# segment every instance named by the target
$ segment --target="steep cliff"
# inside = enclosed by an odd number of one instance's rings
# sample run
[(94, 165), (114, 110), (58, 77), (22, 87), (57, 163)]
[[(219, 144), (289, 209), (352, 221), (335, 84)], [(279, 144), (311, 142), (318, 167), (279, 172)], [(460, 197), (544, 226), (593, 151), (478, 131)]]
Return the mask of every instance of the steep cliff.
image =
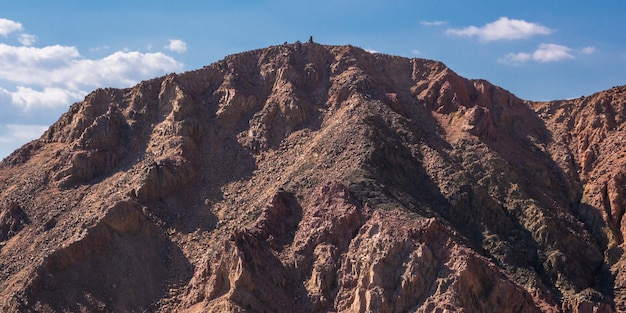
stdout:
[(127, 89), (98, 89), (73, 106), (40, 138), (22, 147), (0, 163), (0, 305), (3, 311), (58, 312), (62, 311), (313, 312), (605, 312), (626, 311), (626, 256), (624, 250), (626, 194), (626, 87), (618, 87), (579, 99), (541, 103), (525, 101), (486, 81), (464, 79), (440, 62), (369, 53), (357, 47), (294, 43), (236, 54), (199, 70), (149, 80)]

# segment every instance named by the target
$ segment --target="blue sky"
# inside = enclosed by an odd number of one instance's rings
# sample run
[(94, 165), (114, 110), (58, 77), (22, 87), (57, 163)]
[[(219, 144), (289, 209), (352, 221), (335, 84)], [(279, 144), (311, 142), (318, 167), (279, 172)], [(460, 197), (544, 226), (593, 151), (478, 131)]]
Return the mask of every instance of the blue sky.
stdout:
[(302, 2), (281, 0), (181, 1), (162, 0), (140, 1), (48, 1), (40, 0), (18, 1), (0, 0), (0, 159), (31, 139), (36, 138), (73, 103), (82, 100), (87, 93), (99, 87), (129, 87), (144, 79), (199, 68), (219, 60), (230, 54), (287, 42), (306, 41), (312, 35), (317, 43), (342, 45), (350, 44), (381, 53), (440, 60), (464, 77), (486, 79), (527, 100), (551, 100), (578, 97), (626, 83), (626, 1), (505, 1), (429, 0), (419, 1), (397, 0), (324, 1)]

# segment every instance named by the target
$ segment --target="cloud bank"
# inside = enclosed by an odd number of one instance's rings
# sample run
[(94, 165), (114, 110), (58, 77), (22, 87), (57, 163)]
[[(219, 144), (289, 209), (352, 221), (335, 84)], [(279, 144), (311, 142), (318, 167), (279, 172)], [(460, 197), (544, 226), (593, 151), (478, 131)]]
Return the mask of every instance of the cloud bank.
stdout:
[(458, 29), (451, 28), (446, 31), (447, 34), (465, 37), (476, 37), (482, 41), (511, 40), (525, 39), (537, 35), (548, 35), (554, 31), (538, 23), (531, 23), (523, 20), (511, 19), (506, 17), (502, 17), (497, 20), (480, 27), (474, 26), (470, 26)]
[(75, 47), (58, 45), (41, 47), (13, 46), (1, 43), (0, 48), (0, 81), (14, 85), (14, 90), (4, 90), (10, 93), (13, 104), (24, 109), (62, 105), (68, 105), (86, 95), (87, 91), (100, 87), (128, 87), (142, 80), (170, 72), (182, 71), (183, 65), (173, 58), (160, 52), (150, 53), (144, 53), (136, 51), (125, 52), (119, 51), (100, 59), (91, 59), (83, 57)]
[[(47, 127), (42, 125), (52, 123), (59, 113), (73, 103), (82, 100), (88, 92), (101, 87), (129, 87), (143, 80), (183, 70), (183, 64), (163, 52), (115, 51), (101, 58), (90, 58), (83, 56), (77, 47), (59, 44), (36, 47), (37, 36), (25, 33), (21, 23), (14, 21), (0, 18), (0, 40), (4, 37), (14, 37), (16, 45), (0, 41), (0, 110), (4, 113), (0, 115), (0, 158), (27, 141), (39, 137)], [(188, 48), (182, 40), (171, 40), (167, 48), (172, 51), (183, 52)], [(92, 49), (108, 50), (100, 47)]]

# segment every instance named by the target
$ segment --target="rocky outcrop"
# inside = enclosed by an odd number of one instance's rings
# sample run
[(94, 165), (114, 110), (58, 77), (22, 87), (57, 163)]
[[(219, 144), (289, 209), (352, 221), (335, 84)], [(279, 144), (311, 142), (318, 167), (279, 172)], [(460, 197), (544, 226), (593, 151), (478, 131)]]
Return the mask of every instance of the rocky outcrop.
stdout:
[(440, 62), (376, 54), (351, 46), (325, 46), (311, 42), (281, 45), (234, 55), (198, 70), (149, 80), (127, 89), (98, 89), (71, 107), (40, 139), (30, 142), (0, 163), (0, 308), (4, 311), (312, 312), (616, 312), (626, 310), (626, 257), (624, 253), (626, 158), (624, 150), (626, 88), (618, 87), (579, 99), (538, 103), (525, 101), (486, 81), (464, 79)]
[[(150, 308), (153, 302), (162, 295), (168, 269), (166, 254), (167, 241), (159, 231), (146, 220), (138, 204), (129, 201), (118, 203), (107, 211), (105, 216), (93, 227), (83, 227), (83, 231), (73, 237), (70, 243), (53, 251), (45, 257), (42, 263), (36, 270), (37, 274), (26, 290), (27, 300), (37, 311), (60, 311), (69, 309), (79, 311), (127, 311)], [(20, 310), (28, 310), (28, 305)], [(150, 263), (149, 267), (143, 266)]]
[(16, 235), (29, 221), (29, 220), (24, 211), (20, 207), (17, 203), (13, 202), (9, 202), (4, 206), (0, 212), (0, 242), (5, 241)]
[[(288, 192), (280, 191), (251, 227), (238, 232), (221, 244), (223, 249), (204, 261), (202, 266), (192, 281), (187, 305), (197, 311), (240, 310), (267, 311), (286, 311), (303, 310), (315, 312), (335, 311), (340, 312), (404, 312), (417, 309), (426, 312), (463, 307), (469, 311), (538, 312), (531, 295), (520, 286), (511, 281), (490, 262), (462, 245), (448, 234), (447, 230), (434, 219), (416, 219), (399, 210), (370, 212), (358, 204), (346, 187), (334, 181), (317, 188), (298, 225), (287, 222), (298, 216), (298, 202), (280, 203)], [(488, 302), (476, 302), (477, 298), (488, 299)]]

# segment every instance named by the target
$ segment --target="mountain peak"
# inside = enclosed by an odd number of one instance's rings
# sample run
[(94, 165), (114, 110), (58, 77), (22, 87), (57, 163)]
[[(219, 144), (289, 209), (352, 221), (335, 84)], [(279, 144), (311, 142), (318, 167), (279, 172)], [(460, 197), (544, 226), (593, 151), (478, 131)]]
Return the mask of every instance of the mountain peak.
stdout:
[(0, 163), (0, 275), (0, 306), (6, 310), (67, 311), (383, 311), (432, 310), (453, 306), (472, 312), (495, 311), (584, 311), (587, 307), (606, 313), (624, 306), (623, 280), (606, 278), (623, 276), (624, 191), (626, 157), (623, 147), (625, 90), (621, 87), (578, 99), (542, 103), (526, 101), (484, 80), (467, 80), (438, 61), (371, 53), (357, 47), (323, 45), (308, 41), (237, 53), (197, 70), (151, 79), (127, 89), (97, 89), (67, 111), (41, 138), (22, 147)]

